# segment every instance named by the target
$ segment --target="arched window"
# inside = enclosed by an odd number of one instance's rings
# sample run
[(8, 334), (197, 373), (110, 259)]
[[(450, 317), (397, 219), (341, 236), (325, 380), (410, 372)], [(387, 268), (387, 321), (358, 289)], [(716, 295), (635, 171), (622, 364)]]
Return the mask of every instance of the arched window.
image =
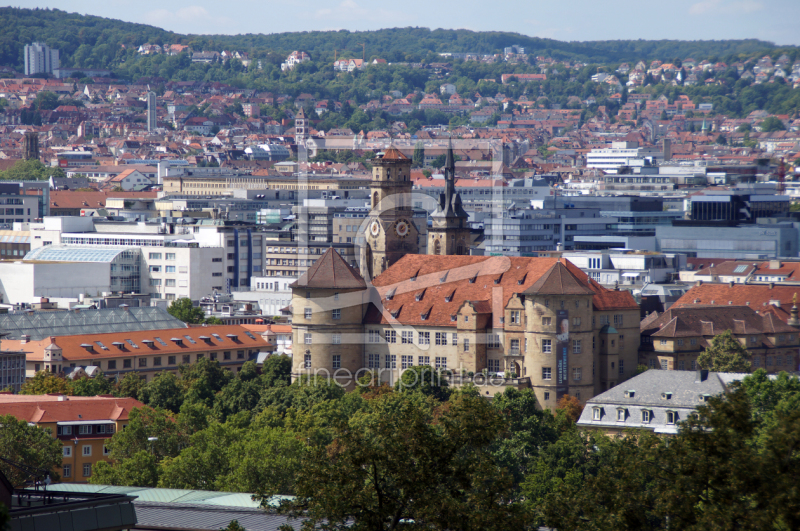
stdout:
[(377, 190), (373, 195), (372, 207), (375, 208), (377, 207), (379, 200), (378, 202), (378, 198), (379, 196)]
[(434, 250), (433, 254), (436, 255), (440, 255), (441, 253), (441, 247), (440, 240), (436, 239), (434, 245)]

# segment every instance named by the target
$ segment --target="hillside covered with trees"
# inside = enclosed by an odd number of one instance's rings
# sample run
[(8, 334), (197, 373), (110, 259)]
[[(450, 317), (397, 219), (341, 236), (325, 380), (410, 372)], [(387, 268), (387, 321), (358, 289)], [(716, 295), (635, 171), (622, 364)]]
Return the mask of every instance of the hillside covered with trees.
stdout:
[(234, 35), (182, 35), (151, 26), (51, 9), (29, 9), (5, 7), (0, 9), (0, 64), (22, 71), (24, 45), (35, 41), (42, 42), (60, 50), (63, 66), (82, 68), (115, 68), (127, 61), (131, 50), (145, 43), (185, 44), (200, 50), (236, 49), (251, 53), (257, 58), (270, 60), (270, 54), (276, 54), (281, 61), (292, 50), (305, 50), (316, 60), (332, 62), (336, 49), (340, 57), (360, 57), (362, 49), (358, 43), (365, 43), (368, 57), (380, 57), (390, 62), (421, 61), (432, 53), (454, 52), (487, 54), (500, 53), (506, 46), (521, 45), (530, 56), (542, 55), (561, 60), (604, 63), (675, 57), (720, 58), (768, 53), (777, 49), (774, 44), (756, 39), (708, 41), (645, 40), (576, 42), (565, 42), (528, 36), (510, 32), (477, 32), (473, 31), (419, 28), (395, 28), (364, 32), (328, 31)]

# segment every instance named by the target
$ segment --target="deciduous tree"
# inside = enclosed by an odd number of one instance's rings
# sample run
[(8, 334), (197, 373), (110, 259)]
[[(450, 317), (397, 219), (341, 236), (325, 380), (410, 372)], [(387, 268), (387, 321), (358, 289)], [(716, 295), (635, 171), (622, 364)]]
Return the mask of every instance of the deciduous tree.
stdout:
[(739, 373), (750, 372), (751, 368), (751, 355), (741, 344), (738, 339), (733, 336), (732, 332), (728, 330), (716, 336), (712, 340), (712, 344), (703, 351), (697, 358), (697, 363), (700, 368), (716, 372), (735, 372)]

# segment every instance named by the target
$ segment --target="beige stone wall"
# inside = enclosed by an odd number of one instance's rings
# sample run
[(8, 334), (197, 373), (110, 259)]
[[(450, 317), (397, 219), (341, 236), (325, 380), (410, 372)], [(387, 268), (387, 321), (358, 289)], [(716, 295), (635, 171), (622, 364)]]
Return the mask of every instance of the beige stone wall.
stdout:
[[(573, 396), (578, 396), (583, 401), (588, 400), (593, 394), (594, 384), (592, 370), (594, 359), (592, 348), (592, 307), (590, 294), (579, 296), (547, 297), (536, 297), (525, 301), (527, 324), (525, 331), (528, 347), (524, 357), (525, 361), (524, 374), (528, 376), (541, 406), (553, 410), (557, 401), (557, 372), (558, 368), (556, 347), (558, 334), (556, 312), (562, 309), (567, 310), (570, 323), (568, 353), (567, 393)], [(581, 353), (573, 352), (573, 340), (581, 340)], [(551, 340), (551, 352), (544, 352), (542, 346), (545, 339)], [(576, 381), (574, 369), (580, 368), (580, 379)], [(546, 368), (550, 368), (550, 379), (544, 377)]]

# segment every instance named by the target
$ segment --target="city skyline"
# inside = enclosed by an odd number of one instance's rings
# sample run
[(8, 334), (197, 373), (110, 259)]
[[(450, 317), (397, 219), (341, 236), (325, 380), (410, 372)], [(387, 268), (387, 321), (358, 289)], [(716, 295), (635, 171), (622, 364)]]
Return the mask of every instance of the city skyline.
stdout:
[(413, 26), (481, 31), (510, 31), (532, 36), (568, 41), (640, 39), (714, 40), (756, 38), (782, 45), (799, 45), (800, 40), (792, 22), (800, 18), (800, 4), (791, 0), (679, 0), (666, 9), (627, 0), (614, 0), (602, 4), (581, 0), (548, 5), (530, 4), (516, 0), (505, 2), (502, 10), (475, 2), (457, 3), (447, 0), (434, 4), (411, 0), (403, 5), (378, 7), (354, 0), (342, 0), (335, 4), (320, 1), (256, 3), (250, 0), (237, 3), (240, 12), (248, 16), (237, 16), (236, 9), (219, 12), (218, 5), (206, 0), (196, 0), (189, 5), (172, 0), (135, 2), (125, 0), (104, 4), (85, 1), (49, 0), (43, 3), (23, 0), (19, 7), (52, 8), (152, 25), (180, 33), (205, 34), (232, 34), (338, 30), (367, 31), (385, 28)]

